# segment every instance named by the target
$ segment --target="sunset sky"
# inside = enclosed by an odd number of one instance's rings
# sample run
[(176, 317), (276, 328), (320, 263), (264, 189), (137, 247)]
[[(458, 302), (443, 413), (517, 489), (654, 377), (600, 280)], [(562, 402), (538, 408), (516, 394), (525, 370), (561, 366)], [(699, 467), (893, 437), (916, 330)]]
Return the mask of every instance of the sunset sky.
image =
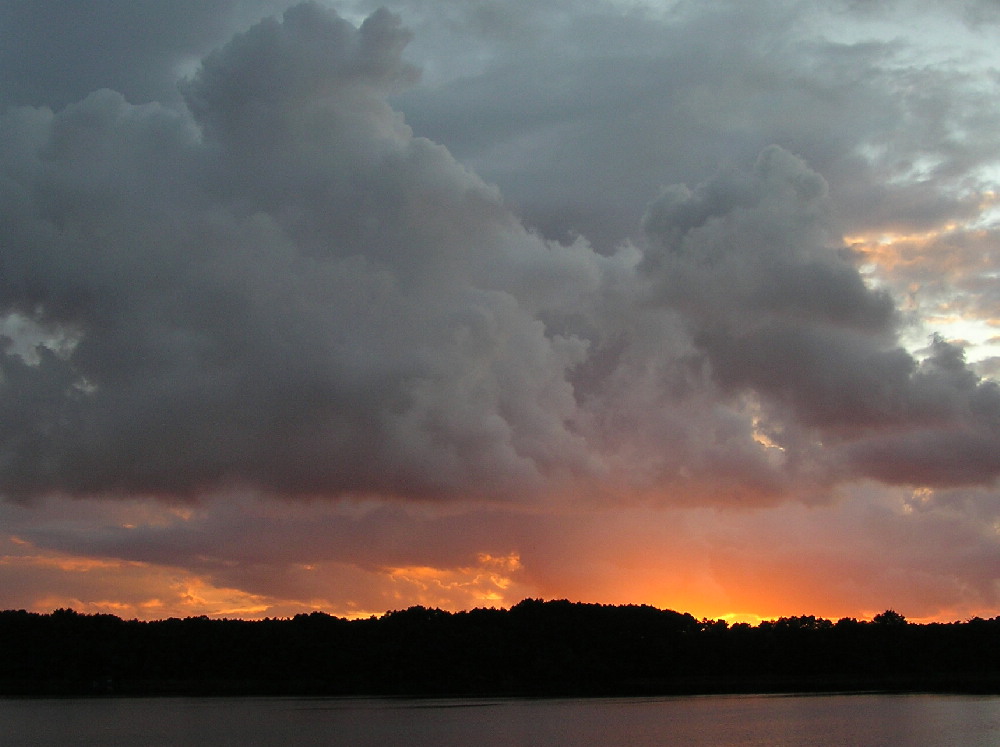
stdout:
[(801, 614), (864, 618), (891, 607), (914, 621), (1000, 615), (1000, 187), (1000, 2), (908, 0), (318, 0), (0, 0), (0, 608), (110, 612), (126, 618), (287, 616), (316, 609), (352, 618), (420, 604), (452, 610), (511, 605), (526, 597), (654, 605), (712, 618), (754, 620)]

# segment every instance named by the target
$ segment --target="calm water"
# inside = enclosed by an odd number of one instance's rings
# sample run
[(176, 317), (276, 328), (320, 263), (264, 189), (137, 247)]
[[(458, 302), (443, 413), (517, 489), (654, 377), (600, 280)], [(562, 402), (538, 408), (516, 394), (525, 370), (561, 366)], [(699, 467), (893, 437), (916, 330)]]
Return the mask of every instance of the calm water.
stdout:
[(722, 696), (642, 699), (488, 700), (396, 700), (274, 698), (54, 700), (0, 700), (0, 743), (6, 747), (50, 745), (213, 745), (282, 745), (367, 745), (389, 747), (393, 745), (477, 747), (543, 745), (583, 747), (594, 745), (765, 745), (775, 747), (786, 745), (1000, 745), (1000, 697), (909, 695), (828, 695), (824, 696)]

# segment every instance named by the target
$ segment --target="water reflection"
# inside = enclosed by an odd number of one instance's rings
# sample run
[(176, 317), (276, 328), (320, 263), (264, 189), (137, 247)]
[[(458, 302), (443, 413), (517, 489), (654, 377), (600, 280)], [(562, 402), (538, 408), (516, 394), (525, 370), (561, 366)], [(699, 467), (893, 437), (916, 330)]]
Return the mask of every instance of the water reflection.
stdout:
[(812, 696), (716, 696), (634, 699), (446, 699), (424, 700), (289, 698), (0, 700), (0, 742), (5, 745), (214, 745), (308, 745), (512, 747), (546, 745), (582, 747), (612, 745), (766, 745), (770, 747), (809, 745), (1000, 745), (1000, 697), (865, 694)]

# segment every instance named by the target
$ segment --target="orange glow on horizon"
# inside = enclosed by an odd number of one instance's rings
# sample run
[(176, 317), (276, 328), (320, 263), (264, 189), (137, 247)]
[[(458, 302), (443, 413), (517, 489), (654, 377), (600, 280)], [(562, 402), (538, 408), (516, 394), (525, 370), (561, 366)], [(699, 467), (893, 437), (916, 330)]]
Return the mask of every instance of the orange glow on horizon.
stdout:
[[(149, 566), (144, 562), (113, 559), (101, 559), (51, 554), (32, 554), (30, 555), (8, 555), (0, 556), (0, 565), (17, 566), (29, 566), (46, 567), (69, 573), (86, 573), (96, 570), (109, 570), (129, 567), (134, 568), (144, 568)], [(22, 541), (18, 544), (29, 544)]]
[(389, 567), (383, 570), (395, 587), (393, 597), (400, 600), (410, 597), (420, 600), (413, 603), (456, 611), (474, 606), (502, 606), (512, 604), (507, 592), (515, 585), (512, 575), (522, 569), (519, 553), (514, 552), (504, 556), (494, 556), (487, 553), (478, 553), (476, 565), (456, 568), (440, 568), (425, 566)]
[[(206, 617), (253, 620), (270, 618), (288, 618), (296, 614), (316, 611), (351, 620), (383, 616), (391, 609), (368, 609), (345, 607), (322, 600), (280, 602), (234, 589), (216, 589), (195, 578), (184, 588), (182, 602), (172, 602), (161, 597), (153, 597), (138, 603), (107, 598), (90, 601), (70, 596), (46, 595), (38, 598), (30, 611), (46, 614), (61, 608), (69, 608), (83, 614), (113, 614), (123, 619), (160, 620), (172, 617)], [(569, 597), (569, 601), (612, 605), (645, 604), (660, 609), (689, 614), (697, 620), (721, 620), (730, 625), (744, 623), (755, 626), (762, 622), (807, 615), (836, 622), (842, 618), (869, 620), (889, 607), (904, 615), (908, 621), (919, 624), (961, 622), (977, 617), (989, 619), (997, 616), (996, 610), (943, 610), (933, 615), (919, 616), (907, 614), (905, 608), (890, 605), (881, 609), (846, 609), (835, 612), (811, 609), (794, 604), (785, 609), (762, 612), (728, 612), (709, 606), (668, 603), (645, 602), (639, 599), (630, 602), (582, 600)], [(445, 610), (454, 613), (479, 608), (509, 609), (522, 599), (496, 600), (481, 597), (475, 604), (453, 604), (442, 598), (437, 605), (424, 597), (400, 598), (393, 609), (404, 609), (418, 605)], [(525, 598), (539, 598), (546, 601), (568, 598), (564, 596), (547, 597), (528, 594)]]
[[(526, 598), (555, 599), (616, 605), (643, 604), (689, 614), (697, 618), (755, 625), (762, 621), (805, 615), (836, 621), (843, 617), (867, 620), (891, 607), (912, 622), (951, 622), (996, 616), (998, 612), (976, 604), (930, 608), (911, 604), (920, 597), (878, 599), (878, 588), (866, 590), (867, 604), (845, 605), (842, 600), (852, 598), (850, 576), (856, 573), (836, 559), (825, 565), (744, 558), (741, 551), (703, 548), (708, 554), (692, 563), (691, 547), (650, 559), (650, 546), (640, 543), (590, 547), (594, 558), (613, 551), (617, 562), (587, 566), (573, 579), (564, 574), (548, 580), (533, 576), (519, 552), (497, 555), (479, 552), (469, 564), (451, 568), (417, 565), (364, 570), (353, 566), (336, 567), (321, 562), (293, 564), (300, 575), (292, 580), (313, 579), (317, 586), (299, 588), (277, 584), (282, 596), (179, 568), (111, 558), (91, 558), (44, 551), (21, 539), (9, 539), (8, 554), (0, 556), (0, 568), (16, 578), (32, 578), (40, 593), (16, 607), (44, 613), (63, 607), (83, 613), (103, 613), (143, 620), (201, 616), (252, 619), (287, 617), (317, 611), (350, 619), (378, 617), (391, 610), (420, 605), (454, 612), (484, 607), (509, 608)], [(848, 577), (848, 583), (837, 586), (820, 581), (835, 576)]]

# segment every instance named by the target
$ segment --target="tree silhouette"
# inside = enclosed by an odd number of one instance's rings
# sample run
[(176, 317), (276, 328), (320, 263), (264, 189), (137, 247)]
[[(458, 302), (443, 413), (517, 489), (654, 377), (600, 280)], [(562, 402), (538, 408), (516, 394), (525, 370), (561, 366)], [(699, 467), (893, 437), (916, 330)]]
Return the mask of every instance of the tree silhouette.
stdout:
[(363, 620), (348, 620), (317, 612), (255, 622), (202, 617), (144, 622), (58, 610), (48, 615), (18, 611), (0, 612), (0, 695), (306, 694), (345, 695), (608, 695), (847, 690), (1000, 691), (1000, 617), (944, 624), (913, 624), (891, 609), (866, 622), (846, 618), (833, 622), (812, 616), (786, 617), (754, 625), (697, 619), (688, 614), (636, 605), (617, 606), (528, 599), (509, 609), (479, 609), (456, 613), (416, 606)]
[(888, 626), (899, 626), (907, 624), (905, 617), (896, 611), (889, 609), (874, 616), (872, 621), (874, 624)]

